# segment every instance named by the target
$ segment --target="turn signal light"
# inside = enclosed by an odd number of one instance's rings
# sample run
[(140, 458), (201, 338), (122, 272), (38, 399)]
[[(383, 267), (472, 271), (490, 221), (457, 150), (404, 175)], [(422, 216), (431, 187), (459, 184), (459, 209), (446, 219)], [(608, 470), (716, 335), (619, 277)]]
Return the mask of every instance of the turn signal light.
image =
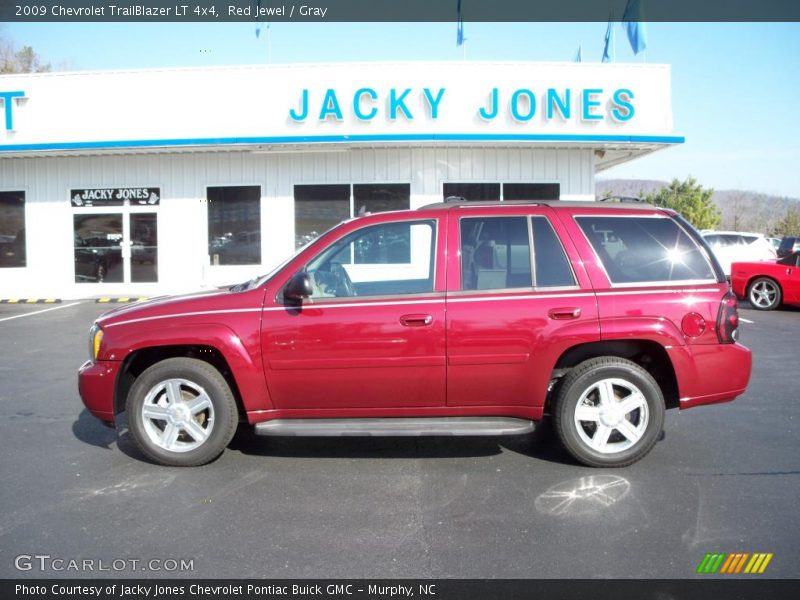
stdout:
[(90, 328), (89, 344), (90, 357), (92, 361), (96, 360), (99, 353), (100, 345), (103, 338), (103, 331), (96, 323)]

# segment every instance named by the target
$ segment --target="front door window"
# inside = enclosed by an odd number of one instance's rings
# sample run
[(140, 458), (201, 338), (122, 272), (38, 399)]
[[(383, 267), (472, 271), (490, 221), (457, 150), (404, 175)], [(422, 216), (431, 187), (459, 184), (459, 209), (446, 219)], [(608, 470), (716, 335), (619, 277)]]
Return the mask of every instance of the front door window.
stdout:
[(307, 270), (311, 278), (314, 289), (314, 298), (353, 296), (377, 296), (428, 293), (434, 291), (434, 259), (435, 223), (431, 221), (404, 221), (369, 226), (347, 235), (330, 246), (308, 264)]

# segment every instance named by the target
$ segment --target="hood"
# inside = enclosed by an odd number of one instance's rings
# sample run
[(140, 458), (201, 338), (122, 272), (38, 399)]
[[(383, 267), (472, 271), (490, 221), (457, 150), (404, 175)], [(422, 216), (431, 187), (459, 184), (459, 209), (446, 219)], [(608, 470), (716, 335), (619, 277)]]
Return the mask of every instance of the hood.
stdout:
[(149, 317), (176, 315), (195, 312), (209, 311), (243, 307), (255, 308), (260, 306), (263, 295), (263, 290), (258, 288), (244, 291), (232, 291), (227, 288), (170, 296), (162, 296), (113, 308), (99, 316), (96, 322), (102, 326), (118, 322)]

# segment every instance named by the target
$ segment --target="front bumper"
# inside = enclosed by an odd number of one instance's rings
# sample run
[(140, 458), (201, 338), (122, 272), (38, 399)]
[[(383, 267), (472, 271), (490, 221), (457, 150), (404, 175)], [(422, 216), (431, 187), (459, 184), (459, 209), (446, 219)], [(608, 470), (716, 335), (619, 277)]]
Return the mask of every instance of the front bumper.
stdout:
[(118, 371), (121, 363), (116, 361), (100, 361), (96, 362), (88, 361), (80, 367), (78, 375), (78, 385), (79, 393), (84, 404), (91, 413), (102, 421), (113, 423), (115, 419), (114, 406), (114, 390)]
[(666, 348), (675, 369), (677, 379), (681, 409), (704, 405), (731, 401), (745, 392), (750, 379), (752, 364), (751, 350), (738, 343), (722, 344), (675, 346)]

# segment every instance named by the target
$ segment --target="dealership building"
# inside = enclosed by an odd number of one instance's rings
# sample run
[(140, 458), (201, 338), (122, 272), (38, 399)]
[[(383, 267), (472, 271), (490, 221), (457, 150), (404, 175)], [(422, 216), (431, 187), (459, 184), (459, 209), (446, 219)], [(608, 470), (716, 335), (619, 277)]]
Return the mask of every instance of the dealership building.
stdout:
[(672, 128), (670, 67), (666, 65), (462, 61), (262, 66), (0, 75), (0, 205), (0, 298), (45, 297), (147, 296), (200, 289), (243, 281), (270, 270), (303, 244), (339, 222), (360, 213), (421, 207), (453, 195), (472, 200), (594, 200), (596, 173), (684, 140)]

